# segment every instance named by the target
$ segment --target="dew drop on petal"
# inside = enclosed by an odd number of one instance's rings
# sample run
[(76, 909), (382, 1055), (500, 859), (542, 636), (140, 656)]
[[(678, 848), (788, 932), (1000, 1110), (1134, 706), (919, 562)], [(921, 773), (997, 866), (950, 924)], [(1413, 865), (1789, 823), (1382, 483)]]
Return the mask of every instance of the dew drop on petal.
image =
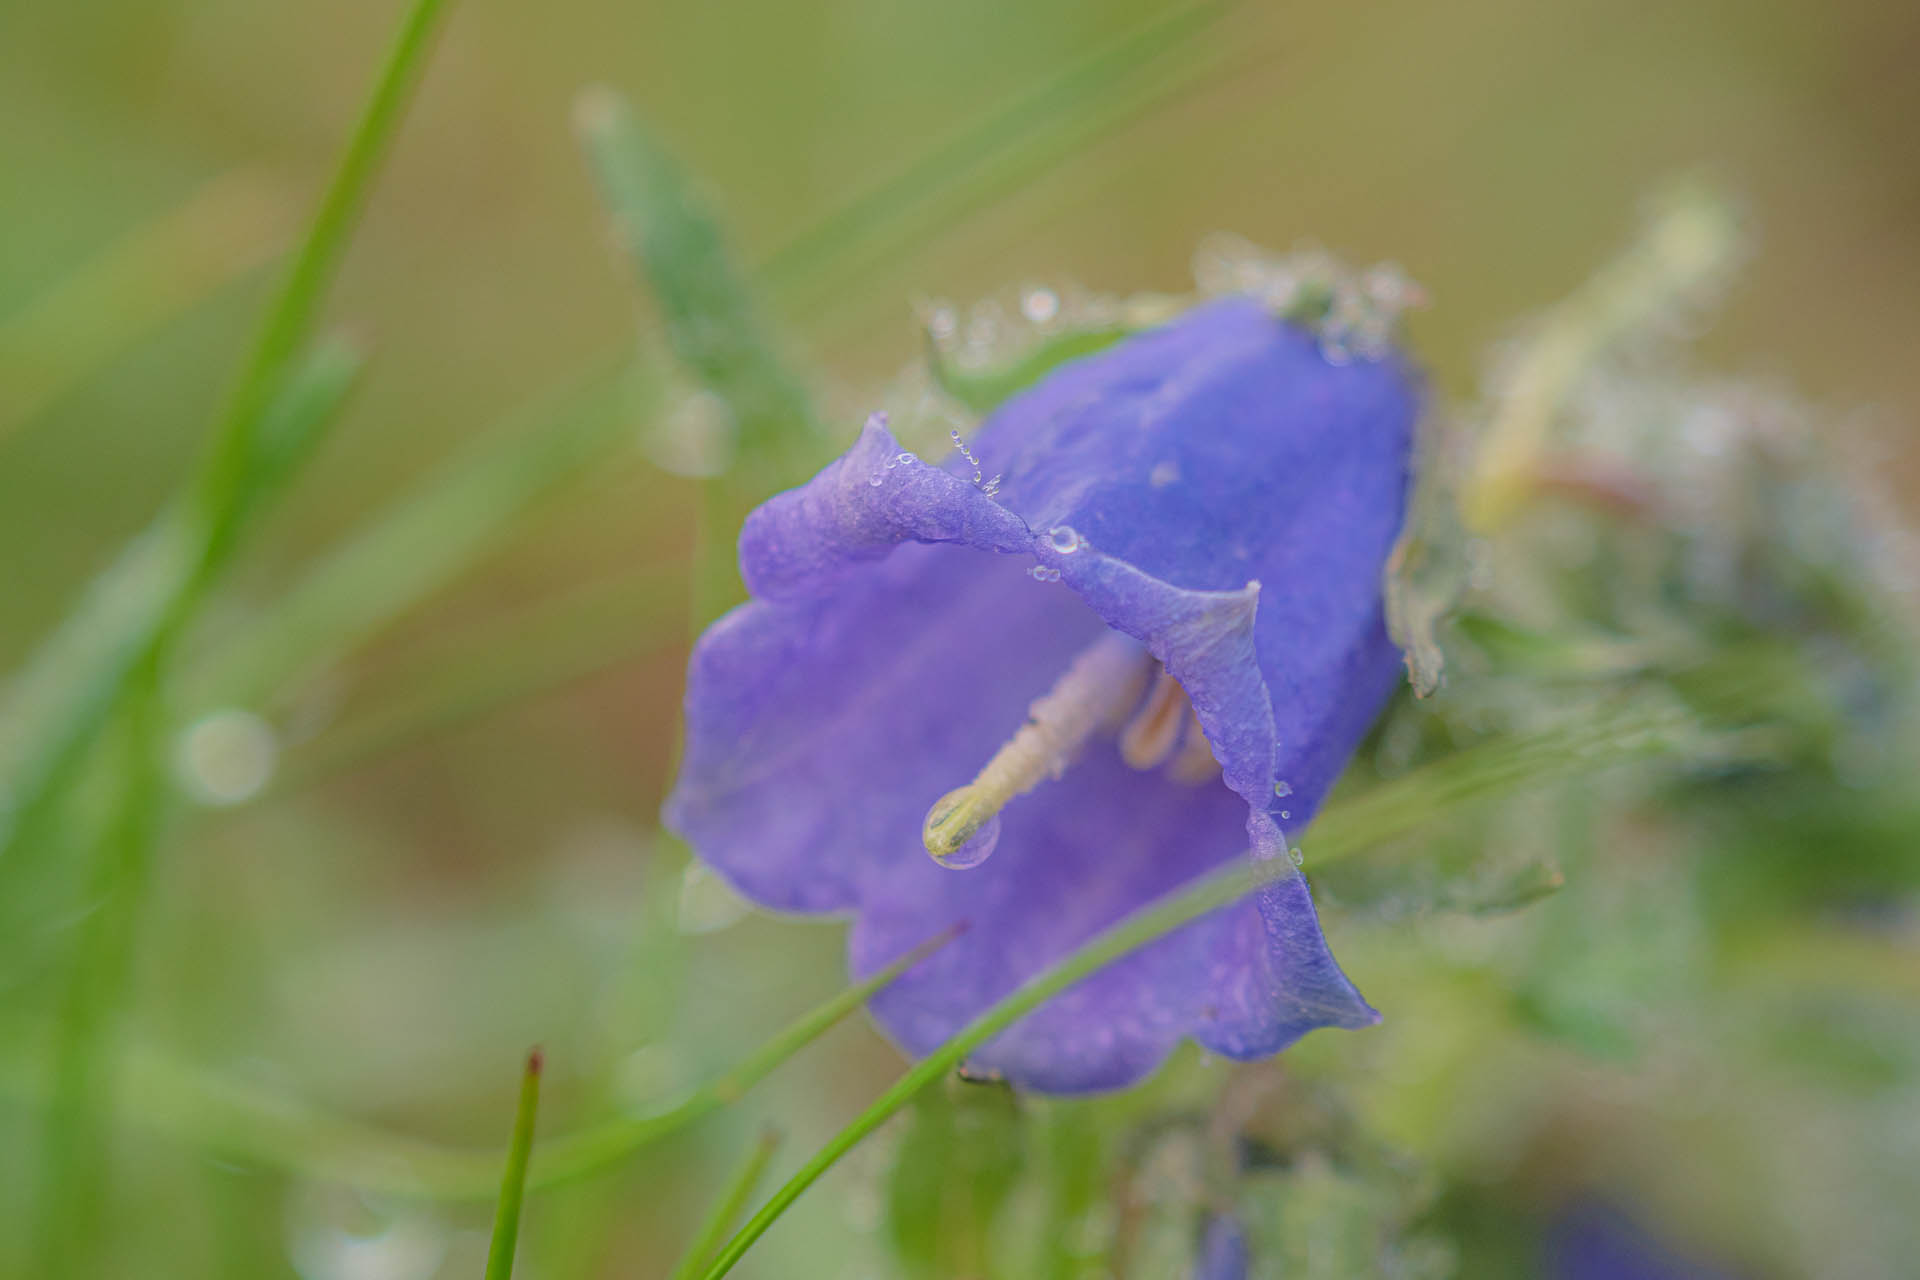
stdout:
[(899, 465), (909, 465), (917, 461), (917, 456), (913, 453), (909, 451), (898, 453), (895, 460)]
[(1278, 797), (1286, 797), (1292, 795), (1292, 789), (1289, 783), (1283, 780), (1274, 782), (1274, 794)]
[(1083, 544), (1077, 531), (1069, 526), (1062, 525), (1053, 527), (1048, 534), (1049, 545), (1058, 553), (1069, 554), (1078, 551)]
[(868, 482), (870, 486), (877, 487), (881, 485), (883, 481), (883, 475), (880, 471), (876, 471), (870, 474)]
[(1289, 851), (1289, 858), (1296, 867), (1303, 865), (1304, 859), (1303, 850), (1298, 846), (1294, 846)]
[(986, 820), (970, 838), (951, 854), (935, 858), (938, 865), (955, 870), (965, 870), (979, 866), (993, 853), (1001, 833), (1002, 823), (999, 815), (995, 814)]
[(1285, 820), (1291, 817), (1290, 811), (1286, 810), (1281, 810), (1279, 815), (1281, 819)]

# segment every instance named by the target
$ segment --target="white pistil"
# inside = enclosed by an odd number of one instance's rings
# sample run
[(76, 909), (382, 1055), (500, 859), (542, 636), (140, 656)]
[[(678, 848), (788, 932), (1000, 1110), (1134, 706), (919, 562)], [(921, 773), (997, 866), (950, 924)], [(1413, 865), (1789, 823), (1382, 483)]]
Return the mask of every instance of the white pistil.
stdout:
[(1111, 631), (1080, 653), (1052, 689), (1030, 705), (1027, 722), (994, 755), (972, 782), (941, 797), (929, 809), (923, 827), (923, 843), (938, 862), (952, 858), (1012, 799), (1031, 790), (1046, 778), (1060, 776), (1074, 754), (1098, 731), (1117, 729), (1140, 698), (1150, 662), (1136, 641)]

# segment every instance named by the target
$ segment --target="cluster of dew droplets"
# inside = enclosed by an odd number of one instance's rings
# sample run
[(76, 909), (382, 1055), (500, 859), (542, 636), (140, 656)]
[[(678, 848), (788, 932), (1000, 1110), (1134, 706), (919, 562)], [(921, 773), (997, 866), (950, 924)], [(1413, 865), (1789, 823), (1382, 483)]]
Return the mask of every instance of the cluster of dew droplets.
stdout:
[[(909, 451), (903, 451), (887, 459), (884, 470), (890, 470), (909, 467), (919, 461), (918, 456)], [(884, 471), (876, 470), (869, 474), (868, 484), (878, 488), (884, 481)]]
[[(1288, 842), (1284, 827), (1281, 831), (1282, 844), (1286, 845), (1289, 858), (1296, 867), (1302, 865), (1304, 858), (1303, 849)], [(1279, 780), (1274, 783), (1274, 795), (1281, 800), (1292, 795), (1292, 786), (1286, 780)], [(1277, 816), (1282, 822), (1292, 819), (1290, 810), (1280, 809)]]
[(1065, 286), (1029, 285), (1011, 294), (986, 298), (964, 309), (942, 299), (920, 307), (921, 322), (935, 357), (953, 370), (976, 373), (1015, 361), (1054, 334), (1113, 324), (1121, 306), (1115, 299)]
[(1273, 313), (1306, 325), (1318, 336), (1323, 354), (1332, 364), (1355, 360), (1376, 361), (1387, 355), (1401, 313), (1425, 302), (1425, 292), (1392, 262), (1357, 270), (1318, 246), (1304, 246), (1288, 254), (1273, 254), (1237, 236), (1219, 235), (1208, 238), (1196, 253), (1193, 270), (1203, 295), (1247, 294), (1259, 299)]
[(996, 497), (1003, 475), (995, 474), (991, 479), (983, 481), (983, 470), (979, 460), (966, 443), (959, 429), (955, 427), (949, 431), (950, 438), (969, 466), (973, 468), (972, 483), (989, 498)]
[[(1056, 553), (1064, 555), (1073, 554), (1086, 545), (1084, 539), (1071, 526), (1061, 525), (1049, 529), (1046, 542)], [(1057, 568), (1045, 565), (1035, 565), (1028, 570), (1030, 576), (1040, 582), (1055, 582), (1061, 578), (1061, 571)]]

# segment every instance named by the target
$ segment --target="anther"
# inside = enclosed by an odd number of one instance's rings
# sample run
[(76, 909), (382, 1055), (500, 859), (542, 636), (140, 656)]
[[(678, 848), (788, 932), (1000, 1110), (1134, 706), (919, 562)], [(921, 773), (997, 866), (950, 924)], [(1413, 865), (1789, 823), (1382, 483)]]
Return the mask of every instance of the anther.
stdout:
[(1183, 689), (1165, 669), (1160, 668), (1145, 702), (1127, 723), (1119, 739), (1120, 755), (1130, 767), (1142, 771), (1156, 768), (1172, 757), (1179, 743), (1189, 705)]
[(1209, 782), (1220, 776), (1222, 769), (1211, 748), (1197, 714), (1189, 705), (1186, 720), (1185, 732), (1179, 750), (1168, 765), (1167, 776), (1173, 781), (1187, 785), (1197, 785)]
[(970, 784), (943, 795), (930, 807), (923, 825), (923, 843), (934, 860), (956, 867), (976, 865), (984, 856), (975, 841), (986, 843), (1001, 809), (1015, 797), (1030, 791), (1046, 778), (1059, 776), (1074, 754), (1098, 731), (1116, 729), (1140, 698), (1149, 662), (1138, 642), (1111, 631), (1080, 653), (1051, 690), (1030, 705), (1027, 722), (1000, 748)]

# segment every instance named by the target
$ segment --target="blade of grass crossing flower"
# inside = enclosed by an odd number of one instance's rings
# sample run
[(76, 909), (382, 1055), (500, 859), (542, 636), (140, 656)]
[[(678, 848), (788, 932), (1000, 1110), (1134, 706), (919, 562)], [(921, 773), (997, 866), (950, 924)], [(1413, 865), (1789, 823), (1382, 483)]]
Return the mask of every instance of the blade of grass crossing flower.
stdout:
[[(180, 497), (83, 598), (78, 609), (33, 656), (0, 717), (7, 728), (0, 742), (0, 771), (12, 820), (0, 830), (0, 856), (20, 845), (110, 715), (134, 669), (143, 659), (164, 655), (192, 612), (202, 591), (231, 551), (243, 518), (258, 509), (248, 498), (259, 475), (257, 452), (262, 424), (270, 415), (294, 354), (308, 336), (319, 303), (416, 76), (443, 0), (415, 0), (286, 280), (269, 311), (259, 339), (214, 430), (203, 460)], [(74, 651), (62, 649), (78, 635), (86, 639)]]
[(669, 1280), (696, 1280), (728, 1229), (744, 1209), (782, 1139), (779, 1131), (768, 1129), (763, 1131), (699, 1229), (669, 1276)]
[(786, 1027), (738, 1065), (666, 1111), (604, 1125), (548, 1145), (534, 1168), (533, 1183), (543, 1188), (593, 1174), (620, 1161), (634, 1151), (738, 1100), (754, 1085), (857, 1008), (894, 979), (957, 936), (958, 930), (949, 930), (917, 946), (871, 977), (847, 988)]
[(529, 1054), (523, 1074), (507, 1163), (503, 1174), (485, 1273), (485, 1280), (508, 1280), (512, 1273), (526, 1184), (526, 1174), (532, 1147), (543, 1062), (542, 1052), (537, 1048)]
[(149, 332), (280, 253), (290, 238), (290, 220), (284, 201), (262, 173), (241, 170), (212, 179), (177, 207), (125, 234), (0, 325), (0, 441), (56, 402), (60, 397)]
[[(1613, 716), (1581, 717), (1543, 733), (1473, 748), (1327, 809), (1308, 833), (1315, 861), (1323, 865), (1431, 820), (1445, 810), (1496, 791), (1700, 746), (1697, 720), (1665, 699), (1636, 700)], [(1056, 995), (1110, 963), (1294, 871), (1290, 860), (1278, 858), (1263, 862), (1242, 861), (1206, 875), (1128, 915), (997, 1003), (911, 1068), (816, 1153), (723, 1248), (706, 1275), (711, 1280), (724, 1276), (762, 1234), (828, 1169), (927, 1086), (960, 1064), (968, 1054)]]

